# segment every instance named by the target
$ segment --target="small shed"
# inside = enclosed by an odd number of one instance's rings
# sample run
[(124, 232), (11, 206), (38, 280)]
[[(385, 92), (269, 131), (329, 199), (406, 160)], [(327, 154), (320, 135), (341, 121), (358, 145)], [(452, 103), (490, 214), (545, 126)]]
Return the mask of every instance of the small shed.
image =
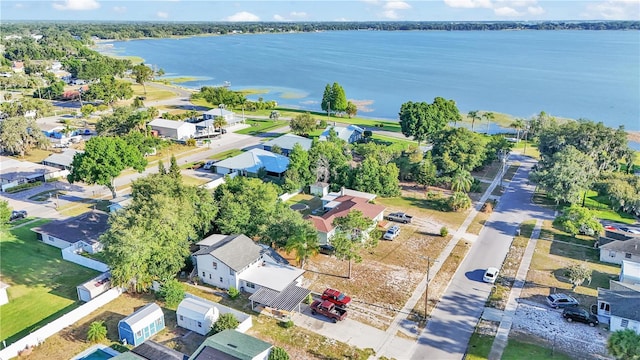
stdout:
[(111, 288), (111, 274), (108, 272), (104, 272), (98, 276), (78, 286), (77, 287), (77, 293), (79, 301), (87, 302), (105, 292)]
[(205, 300), (193, 297), (186, 297), (178, 306), (176, 313), (178, 326), (195, 332), (202, 335), (206, 335), (209, 331), (213, 323), (218, 320), (219, 314), (218, 310), (213, 303)]
[(170, 120), (164, 119), (156, 119), (148, 123), (152, 130), (157, 131), (159, 135), (169, 138), (179, 140), (185, 140), (192, 137), (196, 134), (196, 125), (192, 123), (187, 122)]
[(141, 308), (130, 315), (119, 321), (118, 326), (119, 340), (130, 345), (137, 346), (158, 332), (165, 328), (164, 314), (159, 306), (155, 303), (150, 303)]
[(321, 198), (327, 195), (328, 193), (329, 188), (329, 184), (324, 182), (317, 182), (315, 183), (310, 185), (310, 191), (309, 189), (310, 194), (317, 196)]

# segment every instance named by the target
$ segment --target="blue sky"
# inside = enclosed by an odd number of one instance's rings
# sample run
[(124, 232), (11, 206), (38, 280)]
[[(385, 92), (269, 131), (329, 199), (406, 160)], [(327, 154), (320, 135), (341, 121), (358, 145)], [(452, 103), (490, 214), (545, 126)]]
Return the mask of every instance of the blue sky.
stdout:
[(582, 1), (566, 0), (562, 1), (540, 0), (432, 0), (410, 1), (384, 0), (354, 0), (350, 1), (332, 0), (296, 0), (292, 1), (276, 0), (224, 0), (220, 1), (176, 0), (157, 1), (153, 0), (114, 1), (108, 0), (62, 0), (42, 1), (20, 0), (1, 0), (0, 5), (0, 20), (95, 20), (128, 21), (336, 21), (479, 21), (506, 20), (640, 20), (640, 0), (604, 0)]

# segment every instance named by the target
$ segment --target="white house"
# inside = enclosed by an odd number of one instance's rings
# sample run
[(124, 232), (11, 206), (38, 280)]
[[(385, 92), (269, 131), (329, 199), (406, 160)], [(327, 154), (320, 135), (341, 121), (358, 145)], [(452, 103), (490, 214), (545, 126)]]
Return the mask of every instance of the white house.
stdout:
[(162, 119), (156, 119), (148, 123), (152, 130), (157, 132), (160, 136), (168, 138), (179, 140), (184, 140), (188, 139), (192, 137), (196, 134), (196, 125), (192, 123), (187, 122), (170, 120)]
[(42, 161), (42, 164), (45, 165), (61, 169), (62, 170), (67, 170), (67, 174), (71, 169), (73, 160), (76, 154), (84, 153), (84, 151), (73, 149), (66, 149), (60, 153), (54, 153), (52, 154)]
[(245, 235), (230, 235), (226, 236), (215, 234), (198, 243), (201, 248), (193, 254), (196, 260), (196, 266), (199, 278), (203, 282), (220, 288), (227, 289), (231, 287), (244, 291), (252, 293), (261, 287), (265, 287), (280, 292), (292, 283), (299, 284), (304, 270), (290, 266), (272, 249), (267, 246), (262, 246), (256, 243)]
[(213, 120), (217, 117), (219, 116), (223, 117), (228, 124), (232, 124), (235, 120), (235, 114), (232, 112), (224, 109), (218, 108), (214, 108), (202, 113), (203, 114), (203, 120)]
[(292, 151), (295, 144), (299, 144), (303, 150), (308, 151), (310, 150), (312, 143), (312, 139), (307, 138), (293, 134), (288, 133), (279, 137), (270, 140), (263, 143), (263, 149), (267, 151), (272, 151), (273, 147), (276, 146), (282, 150), (282, 154), (286, 156)]
[(640, 238), (631, 238), (627, 240), (615, 240), (600, 246), (600, 261), (609, 263), (620, 264), (624, 261), (628, 261), (638, 263), (640, 263)]
[(358, 126), (354, 125), (350, 125), (346, 127), (336, 126), (328, 126), (319, 137), (319, 141), (327, 141), (332, 128), (336, 133), (337, 137), (349, 143), (353, 143), (359, 141), (362, 137), (364, 133), (364, 129)]
[(229, 328), (206, 339), (191, 356), (189, 360), (237, 359), (248, 360), (267, 360), (272, 347), (272, 345), (264, 341)]
[(39, 181), (43, 183), (47, 180), (64, 176), (64, 170), (45, 165), (37, 164), (27, 161), (22, 161), (11, 158), (10, 157), (0, 156), (0, 187), (2, 191), (5, 191), (16, 186), (27, 183), (31, 183)]
[(202, 335), (206, 335), (210, 330), (212, 325), (219, 318), (219, 313), (214, 303), (201, 299), (186, 297), (178, 306), (176, 313), (178, 326), (195, 332)]
[(618, 280), (610, 280), (610, 290), (631, 290), (640, 292), (640, 263), (637, 263), (623, 260)]
[(631, 329), (640, 335), (640, 292), (636, 291), (624, 291), (610, 290), (598, 288), (598, 306), (597, 315), (601, 322), (608, 322), (610, 331), (613, 332), (618, 330)]
[(108, 214), (101, 211), (96, 210), (65, 220), (53, 221), (38, 227), (30, 229), (37, 233), (37, 238), (47, 244), (63, 249), (73, 246), (78, 251), (85, 251), (92, 254), (101, 251), (104, 246), (99, 242), (99, 238), (108, 228)]
[(287, 169), (289, 164), (289, 159), (285, 156), (277, 154), (261, 149), (252, 149), (236, 156), (220, 161), (215, 164), (216, 174), (224, 175), (236, 172), (243, 175), (251, 175), (255, 176), (262, 167), (266, 170), (267, 175), (281, 177)]

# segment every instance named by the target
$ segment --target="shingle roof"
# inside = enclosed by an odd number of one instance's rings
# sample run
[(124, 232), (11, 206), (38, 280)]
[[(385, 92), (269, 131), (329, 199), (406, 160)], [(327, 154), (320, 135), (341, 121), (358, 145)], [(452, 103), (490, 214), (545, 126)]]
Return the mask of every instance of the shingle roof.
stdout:
[(61, 221), (53, 221), (31, 230), (35, 232), (47, 234), (70, 243), (75, 243), (81, 241), (91, 244), (97, 243), (99, 238), (108, 228), (108, 214), (97, 210), (95, 210), (76, 217)]
[(277, 173), (283, 173), (287, 170), (289, 163), (289, 158), (285, 156), (277, 154), (261, 149), (255, 149), (255, 148), (236, 156), (220, 161), (215, 164), (216, 167), (220, 167), (237, 170), (245, 170), (256, 174), (260, 168), (264, 167), (267, 171)]
[[(214, 357), (203, 351), (208, 347), (219, 351), (225, 354), (230, 355), (229, 359), (250, 360), (272, 347), (272, 345), (264, 341), (237, 331), (228, 329), (216, 334), (206, 339), (194, 353), (190, 359), (199, 360), (219, 359), (219, 357)], [(211, 352), (213, 355), (215, 352)]]
[(230, 235), (224, 239), (210, 246), (200, 249), (192, 255), (196, 256), (209, 254), (225, 264), (235, 271), (240, 271), (253, 262), (260, 258), (262, 252), (262, 248), (252, 240), (243, 234), (238, 235)]
[(341, 203), (320, 217), (312, 215), (308, 217), (314, 224), (317, 230), (326, 233), (330, 231), (334, 228), (333, 224), (333, 220), (338, 217), (343, 217), (353, 210), (358, 210), (362, 212), (364, 216), (370, 219), (373, 219), (385, 210), (384, 206), (372, 204), (366, 201), (367, 199), (350, 196), (342, 196), (334, 200)]
[(129, 351), (139, 356), (142, 358), (148, 360), (180, 360), (187, 359), (186, 355), (175, 350), (169, 348), (150, 340), (146, 340), (146, 341)]
[(52, 154), (41, 162), (44, 162), (42, 163), (59, 165), (67, 167), (71, 166), (74, 156), (79, 153), (84, 153), (84, 151), (73, 149), (67, 149), (60, 153), (56, 153)]
[(613, 241), (604, 245), (600, 247), (601, 249), (619, 251), (636, 255), (640, 255), (640, 238), (635, 238), (623, 241), (619, 240)]
[(640, 292), (634, 291), (624, 291), (610, 290), (599, 288), (598, 291), (598, 300), (602, 300), (610, 304), (611, 315), (631, 320), (640, 321)]
[(296, 143), (301, 145), (304, 150), (308, 151), (311, 147), (312, 139), (307, 138), (293, 134), (286, 134), (279, 137), (275, 138), (263, 143), (263, 146), (268, 146), (272, 147), (272, 146), (276, 145), (283, 149), (291, 150)]

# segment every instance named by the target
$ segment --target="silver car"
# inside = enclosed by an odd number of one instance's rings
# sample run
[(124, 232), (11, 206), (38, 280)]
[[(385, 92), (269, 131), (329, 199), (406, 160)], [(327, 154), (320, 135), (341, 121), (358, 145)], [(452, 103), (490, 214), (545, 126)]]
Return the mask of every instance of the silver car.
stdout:
[(387, 231), (383, 236), (383, 239), (388, 240), (392, 240), (396, 238), (399, 235), (400, 231), (400, 227), (396, 225), (395, 225), (390, 228)]

